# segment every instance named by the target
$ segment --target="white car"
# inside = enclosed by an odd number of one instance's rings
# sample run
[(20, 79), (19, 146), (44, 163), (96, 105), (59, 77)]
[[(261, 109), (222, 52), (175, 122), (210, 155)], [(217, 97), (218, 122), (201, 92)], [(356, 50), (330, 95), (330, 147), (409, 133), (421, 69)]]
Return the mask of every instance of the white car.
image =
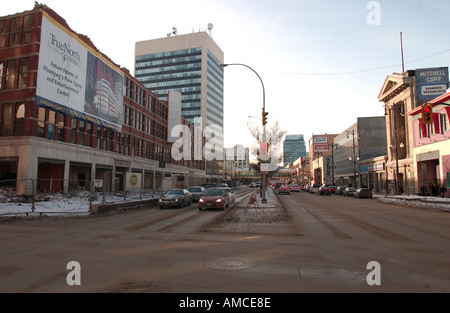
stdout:
[(229, 199), (229, 203), (234, 203), (236, 199), (236, 196), (233, 190), (229, 187), (224, 187), (226, 188), (222, 188), (227, 191)]

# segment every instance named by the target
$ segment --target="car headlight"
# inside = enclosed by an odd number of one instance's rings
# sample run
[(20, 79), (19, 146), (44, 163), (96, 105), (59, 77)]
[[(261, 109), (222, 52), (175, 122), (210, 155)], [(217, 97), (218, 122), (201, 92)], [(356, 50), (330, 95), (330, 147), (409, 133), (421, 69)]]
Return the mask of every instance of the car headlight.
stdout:
[(160, 198), (159, 201), (160, 202), (163, 200)]
[(174, 201), (177, 202), (181, 199), (178, 198), (175, 198)]
[(219, 203), (222, 202), (222, 199), (218, 199), (218, 200), (215, 201)]
[(205, 201), (201, 198), (200, 197), (199, 202), (203, 202)]

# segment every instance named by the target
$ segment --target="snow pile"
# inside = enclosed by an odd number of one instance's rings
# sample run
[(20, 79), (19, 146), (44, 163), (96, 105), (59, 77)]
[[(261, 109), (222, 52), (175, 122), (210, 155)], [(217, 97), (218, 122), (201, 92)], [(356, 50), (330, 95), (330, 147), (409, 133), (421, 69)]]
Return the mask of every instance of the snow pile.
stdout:
[(376, 198), (378, 202), (388, 203), (416, 208), (425, 209), (432, 209), (446, 212), (450, 212), (450, 198), (433, 197), (415, 196), (377, 196)]

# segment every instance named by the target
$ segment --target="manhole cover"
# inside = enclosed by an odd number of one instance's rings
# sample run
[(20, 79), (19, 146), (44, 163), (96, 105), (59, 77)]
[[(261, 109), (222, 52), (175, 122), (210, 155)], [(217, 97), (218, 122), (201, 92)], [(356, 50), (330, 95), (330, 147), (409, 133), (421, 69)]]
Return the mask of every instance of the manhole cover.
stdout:
[(238, 259), (224, 259), (220, 260), (215, 260), (204, 263), (205, 266), (210, 269), (229, 271), (233, 271), (242, 270), (254, 267), (259, 265), (259, 263), (255, 262), (242, 260)]

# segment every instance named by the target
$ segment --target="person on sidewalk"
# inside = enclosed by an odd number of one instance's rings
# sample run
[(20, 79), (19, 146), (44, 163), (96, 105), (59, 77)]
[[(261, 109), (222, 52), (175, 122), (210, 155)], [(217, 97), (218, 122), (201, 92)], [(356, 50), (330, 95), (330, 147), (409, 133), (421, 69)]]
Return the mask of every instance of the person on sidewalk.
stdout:
[(444, 198), (445, 196), (446, 191), (447, 193), (447, 188), (443, 185), (445, 184), (442, 184), (439, 190), (440, 192), (441, 197)]

